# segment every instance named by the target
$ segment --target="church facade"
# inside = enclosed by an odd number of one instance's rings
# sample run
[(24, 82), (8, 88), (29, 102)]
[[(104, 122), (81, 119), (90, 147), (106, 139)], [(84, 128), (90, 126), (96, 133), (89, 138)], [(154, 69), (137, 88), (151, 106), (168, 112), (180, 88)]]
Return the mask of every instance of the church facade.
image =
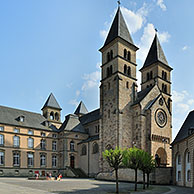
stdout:
[(138, 49), (135, 45), (132, 39), (119, 7), (105, 42), (100, 50), (102, 57), (100, 95), (100, 108), (89, 113), (83, 102), (81, 102), (73, 114), (68, 114), (63, 122), (61, 120), (61, 108), (53, 94), (50, 95), (43, 107), (41, 114), (0, 106), (0, 176), (27, 176), (32, 175), (37, 172), (44, 176), (46, 172), (52, 172), (53, 174), (62, 173), (66, 176), (93, 176), (100, 172), (107, 172), (107, 165), (102, 156), (102, 152), (106, 149), (114, 148), (116, 146), (123, 148), (135, 146), (148, 152), (157, 158), (158, 165), (163, 166), (171, 166), (171, 156), (170, 144), (172, 140), (172, 115), (171, 84), (171, 68), (168, 64), (156, 33), (144, 64), (141, 69), (141, 89), (138, 93), (136, 71), (136, 53)]

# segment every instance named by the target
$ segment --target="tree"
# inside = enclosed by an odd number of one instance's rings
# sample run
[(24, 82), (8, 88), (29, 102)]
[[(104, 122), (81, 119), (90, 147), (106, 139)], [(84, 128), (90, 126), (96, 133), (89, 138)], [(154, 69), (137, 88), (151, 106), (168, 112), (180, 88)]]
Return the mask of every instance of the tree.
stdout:
[(155, 167), (155, 161), (151, 155), (143, 150), (141, 150), (142, 154), (141, 152), (141, 161), (140, 170), (142, 170), (143, 174), (143, 189), (145, 189), (145, 174), (147, 174), (147, 189), (149, 186), (149, 175)]
[(118, 182), (118, 170), (121, 166), (122, 164), (123, 154), (123, 150), (117, 147), (114, 149), (106, 150), (103, 152), (103, 156), (108, 163), (110, 167), (111, 167), (115, 170), (116, 184), (116, 193), (119, 193)]
[(131, 148), (124, 150), (123, 155), (123, 164), (128, 168), (134, 169), (135, 171), (135, 191), (137, 191), (137, 172), (141, 165), (142, 160), (141, 153), (142, 155), (142, 151), (139, 149), (135, 147)]
[(146, 165), (145, 172), (147, 175), (147, 188), (149, 188), (149, 176), (151, 172), (155, 169), (156, 165), (155, 161), (151, 155), (147, 153), (145, 163), (146, 164), (145, 167)]

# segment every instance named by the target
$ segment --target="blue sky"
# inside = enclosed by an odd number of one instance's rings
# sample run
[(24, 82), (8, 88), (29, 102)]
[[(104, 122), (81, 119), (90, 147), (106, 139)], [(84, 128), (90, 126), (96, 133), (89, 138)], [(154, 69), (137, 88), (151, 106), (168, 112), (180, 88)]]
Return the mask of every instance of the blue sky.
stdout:
[[(89, 110), (92, 110), (99, 107), (99, 92), (100, 68), (101, 56), (98, 49), (102, 47), (105, 38), (117, 8), (117, 0), (73, 0), (69, 1), (59, 0), (7, 0), (5, 1), (0, 1), (0, 65), (1, 69), (0, 84), (1, 91), (0, 100), (1, 105), (18, 108), (35, 112), (41, 112), (41, 108), (49, 95), (52, 91), (63, 109), (62, 114), (62, 119), (67, 113), (72, 113), (80, 100), (83, 100)], [(157, 28), (160, 40), (167, 59), (170, 65), (174, 69), (172, 73), (173, 115), (173, 137), (174, 137), (184, 120), (189, 111), (193, 110), (194, 106), (194, 86), (192, 81), (194, 73), (194, 65), (193, 61), (194, 51), (194, 27), (193, 22), (194, 14), (193, 10), (194, 4), (193, 0), (181, 1), (183, 0), (136, 0), (132, 1), (126, 0), (122, 0), (121, 5), (122, 11), (130, 31), (135, 44), (140, 48), (137, 55), (138, 71), (142, 66), (154, 36), (154, 28)], [(140, 79), (140, 73), (136, 76)]]

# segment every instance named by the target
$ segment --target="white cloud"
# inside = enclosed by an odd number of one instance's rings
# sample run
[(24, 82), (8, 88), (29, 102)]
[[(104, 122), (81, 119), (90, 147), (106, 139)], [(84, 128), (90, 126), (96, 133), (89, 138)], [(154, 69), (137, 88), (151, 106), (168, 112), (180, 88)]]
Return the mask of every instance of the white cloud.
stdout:
[[(141, 29), (143, 25), (146, 21), (146, 16), (147, 16), (149, 12), (149, 8), (145, 2), (142, 7), (136, 11), (132, 11), (124, 7), (121, 7), (122, 12), (125, 20), (128, 27), (128, 28), (132, 34), (136, 32)], [(111, 23), (105, 23), (105, 29), (104, 29), (100, 31), (100, 36), (104, 39), (106, 38), (109, 30), (112, 23), (112, 20)], [(112, 19), (113, 18), (116, 12), (116, 10), (114, 10), (114, 14), (111, 14)]]
[(130, 34), (131, 32), (132, 34), (136, 32), (141, 29), (143, 25), (146, 21), (146, 17), (148, 14), (149, 10), (146, 4), (145, 4), (138, 10), (136, 11), (138, 12), (134, 12), (124, 7), (121, 8), (123, 14), (127, 25), (129, 30), (130, 30)]
[[(145, 60), (148, 53), (150, 47), (154, 38), (156, 32), (155, 29), (154, 25), (151, 23), (149, 23), (144, 27), (144, 31), (139, 44), (138, 47), (140, 48), (138, 52), (137, 53), (137, 59), (141, 60), (141, 61), (143, 64)], [(168, 32), (158, 32), (158, 38), (159, 36), (160, 43), (164, 43), (169, 41), (170, 35)]]
[(84, 74), (82, 78), (84, 81), (83, 85), (82, 86), (82, 91), (85, 91), (91, 89), (95, 87), (99, 87), (101, 75), (101, 68), (100, 70), (101, 63), (97, 63), (97, 66), (96, 64), (97, 71), (89, 73), (90, 74)]
[(173, 138), (174, 138), (180, 129), (182, 125), (188, 114), (188, 112), (194, 109), (194, 97), (188, 93), (188, 92), (184, 90), (179, 92), (174, 90), (172, 91), (173, 109)]
[(85, 91), (95, 87), (99, 86), (100, 80), (100, 75), (101, 75), (100, 71), (97, 71), (93, 72), (89, 74), (85, 74), (83, 77), (83, 78), (85, 81), (82, 86), (82, 90)]
[(188, 46), (186, 45), (181, 49), (184, 51), (186, 51), (188, 48)]
[(187, 103), (190, 105), (194, 104), (194, 99), (189, 99)]
[(76, 96), (77, 98), (80, 94), (80, 91), (78, 89), (76, 92)]
[(165, 3), (164, 5), (164, 0), (157, 0), (157, 5), (164, 11), (168, 10), (167, 9)]
[(170, 35), (168, 32), (161, 32), (163, 33), (159, 33), (158, 36), (160, 40), (161, 43), (165, 43), (168, 42), (171, 36)]
[(78, 106), (79, 102), (78, 103), (77, 99), (73, 99), (69, 101), (69, 104), (74, 105), (76, 108)]
[(174, 90), (172, 92), (172, 99), (174, 103), (178, 103), (183, 101), (186, 97), (187, 95), (188, 97), (188, 93), (186, 91), (178, 92)]

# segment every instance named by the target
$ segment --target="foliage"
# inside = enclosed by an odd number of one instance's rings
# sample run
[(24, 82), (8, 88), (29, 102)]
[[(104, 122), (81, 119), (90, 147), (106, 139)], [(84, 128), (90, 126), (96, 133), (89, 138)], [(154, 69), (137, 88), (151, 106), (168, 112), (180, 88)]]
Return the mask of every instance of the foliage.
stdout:
[(123, 155), (123, 164), (128, 168), (134, 169), (135, 171), (135, 191), (137, 191), (137, 170), (140, 168), (142, 160), (142, 150), (139, 149), (135, 147), (131, 148), (124, 150)]
[(141, 164), (139, 169), (142, 170), (143, 174), (143, 187), (145, 190), (145, 174), (147, 174), (147, 187), (149, 187), (149, 175), (153, 170), (155, 167), (155, 161), (151, 155), (143, 150), (141, 150), (142, 154), (141, 152)]
[(122, 164), (123, 154), (123, 150), (117, 147), (115, 149), (105, 150), (103, 153), (103, 157), (105, 158), (109, 165), (111, 167), (115, 170), (116, 184), (116, 193), (119, 193), (118, 182), (118, 170), (121, 166)]
[(117, 147), (114, 149), (106, 150), (103, 152), (103, 156), (106, 160), (108, 162), (109, 166), (115, 169), (117, 169), (121, 167), (122, 163), (123, 154), (123, 150)]

